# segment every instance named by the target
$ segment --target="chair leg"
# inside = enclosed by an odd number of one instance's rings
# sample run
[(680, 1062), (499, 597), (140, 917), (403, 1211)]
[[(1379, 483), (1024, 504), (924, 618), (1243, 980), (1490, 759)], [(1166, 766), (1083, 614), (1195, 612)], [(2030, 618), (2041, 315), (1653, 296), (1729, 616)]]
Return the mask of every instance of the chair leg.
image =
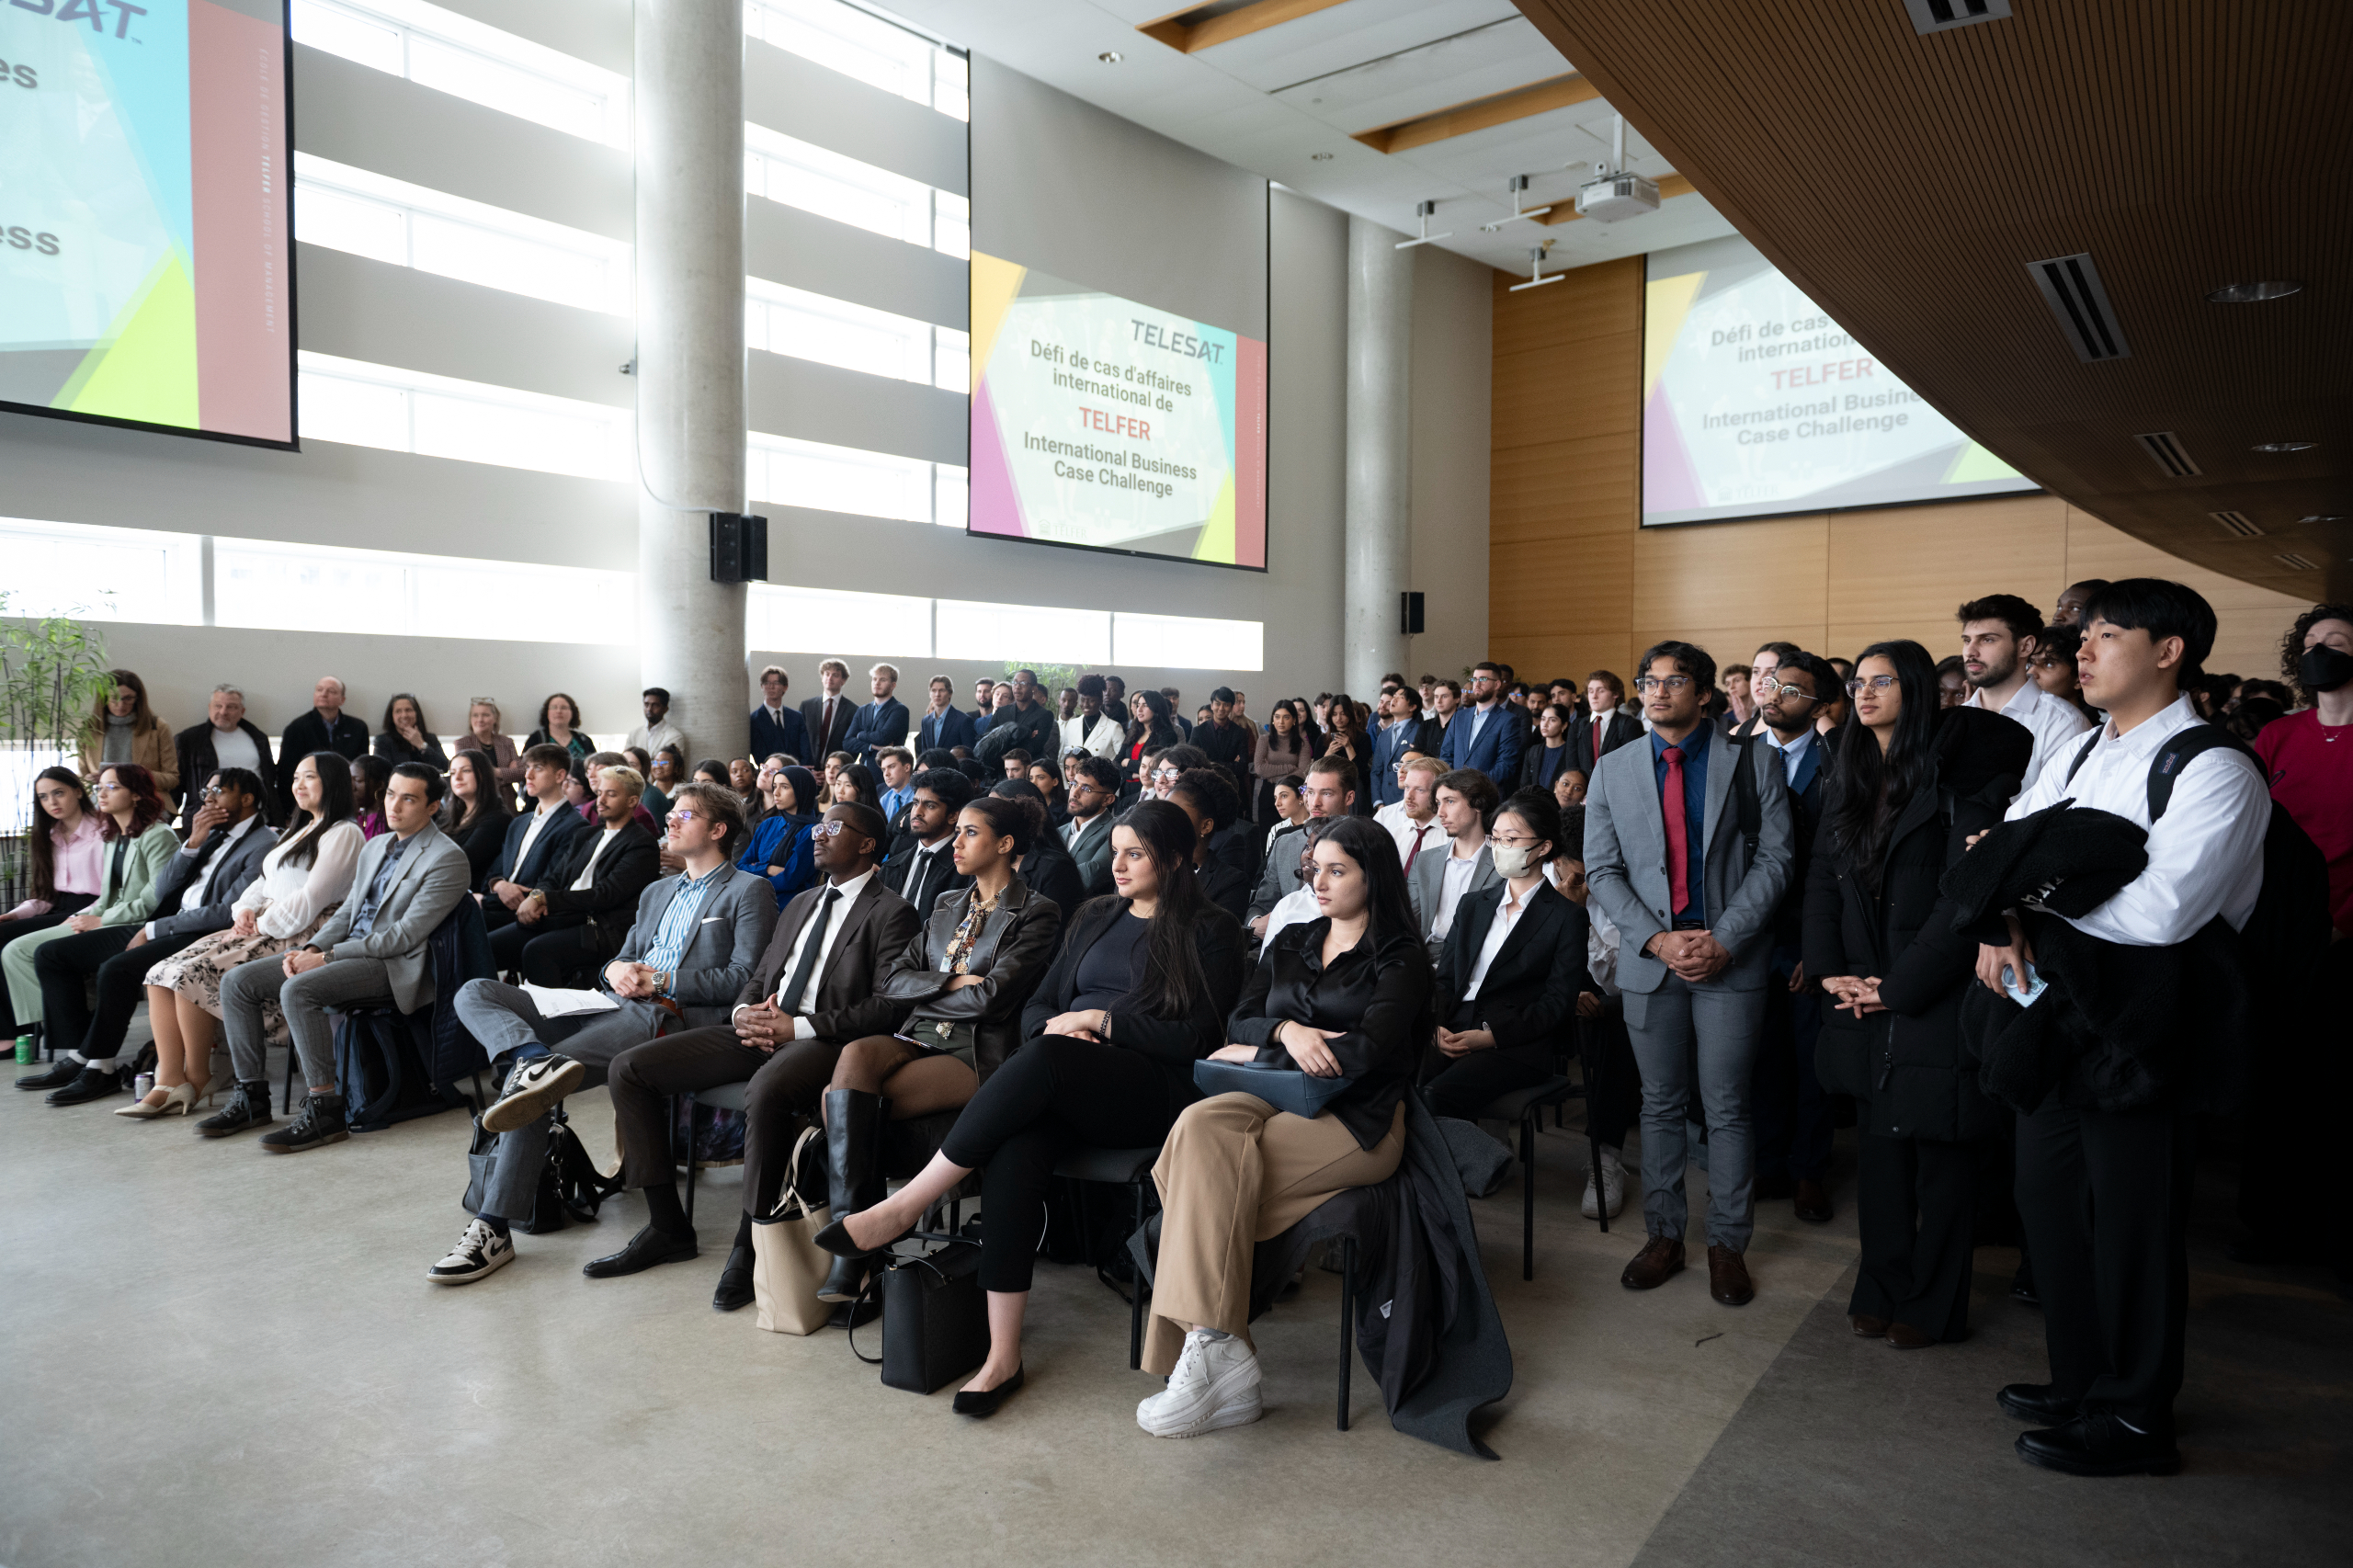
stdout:
[(282, 1115), (291, 1115), (298, 1057), (299, 1053), (290, 1041), (287, 1051), (287, 1066), (282, 1095)]
[(1337, 1407), (1337, 1430), (1348, 1431), (1351, 1398), (1352, 1345), (1355, 1312), (1356, 1241), (1352, 1235), (1342, 1237), (1342, 1272)]
[(1531, 1107), (1521, 1124), (1520, 1156), (1523, 1168), (1524, 1211), (1523, 1216), (1523, 1281), (1532, 1280), (1534, 1189), (1535, 1186), (1534, 1158), (1535, 1133), (1541, 1113), (1541, 1107)]
[[(688, 1142), (686, 1152), (688, 1174), (686, 1187), (685, 1214), (690, 1229), (694, 1220), (698, 1171), (693, 1142), (693, 1096), (690, 1092), (681, 1096), (688, 1107)], [(674, 1110), (671, 1126), (676, 1127), (676, 1118)]]
[[(1141, 1356), (1144, 1327), (1144, 1301), (1147, 1284), (1139, 1266), (1131, 1284), (1131, 1369), (1141, 1369)], [(1144, 1194), (1142, 1182), (1132, 1183), (1134, 1230), (1140, 1232), (1144, 1222)]]
[(1602, 1200), (1598, 1203), (1600, 1233), (1605, 1235), (1609, 1232), (1609, 1216), (1606, 1196), (1599, 1184), (1598, 1145), (1597, 1139), (1588, 1133), (1588, 1149), (1590, 1179), (1597, 1185), (1597, 1191)]

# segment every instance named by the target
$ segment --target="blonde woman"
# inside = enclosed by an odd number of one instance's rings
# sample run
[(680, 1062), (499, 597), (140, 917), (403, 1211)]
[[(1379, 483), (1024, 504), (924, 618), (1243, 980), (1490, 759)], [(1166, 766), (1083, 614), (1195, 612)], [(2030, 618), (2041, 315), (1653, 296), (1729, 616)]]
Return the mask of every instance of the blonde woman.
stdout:
[(524, 768), (513, 740), (503, 732), (503, 717), (497, 702), (488, 697), (477, 697), (471, 701), (468, 721), (469, 733), (454, 742), (450, 751), (479, 750), (491, 757), (497, 785), (506, 795), (511, 804), (513, 789), (522, 781)]

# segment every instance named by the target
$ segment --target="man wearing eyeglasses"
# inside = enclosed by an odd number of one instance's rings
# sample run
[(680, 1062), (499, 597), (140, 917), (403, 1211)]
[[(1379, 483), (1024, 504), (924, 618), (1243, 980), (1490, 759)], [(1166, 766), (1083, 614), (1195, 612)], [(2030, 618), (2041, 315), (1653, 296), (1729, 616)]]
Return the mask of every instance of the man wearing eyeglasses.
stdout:
[(1685, 1267), (1687, 1122), (1702, 1105), (1709, 1136), (1710, 1294), (1723, 1305), (1739, 1306), (1754, 1298), (1744, 1258), (1753, 1228), (1751, 1084), (1769, 969), (1772, 919), (1790, 882), (1793, 827), (1785, 775), (1768, 748), (1740, 745), (1702, 719), (1703, 699), (1716, 677), (1714, 659), (1691, 643), (1667, 641), (1645, 652), (1635, 685), (1652, 730), (1645, 744), (1625, 745), (1603, 757), (1591, 781), (1585, 822), (1589, 894), (1623, 935), (1618, 976), (1643, 1084), (1643, 1153), (1647, 1241), (1620, 1278), (1628, 1290), (1655, 1289)]
[(1495, 780), (1516, 780), (1525, 738), (1525, 712), (1515, 711), (1504, 699), (1505, 677), (1502, 667), (1493, 663), (1483, 663), (1473, 668), (1469, 695), (1473, 706), (1447, 726), (1438, 753), (1449, 769), (1474, 768)]
[(1105, 896), (1114, 892), (1110, 873), (1111, 808), (1120, 793), (1118, 767), (1104, 757), (1091, 756), (1071, 765), (1065, 778), (1069, 820), (1063, 831), (1065, 846), (1076, 868), (1085, 897)]
[(673, 1017), (691, 1025), (723, 1024), (726, 1006), (739, 992), (773, 931), (778, 913), (766, 881), (731, 863), (746, 829), (740, 798), (720, 786), (696, 780), (680, 786), (667, 817), (668, 841), (683, 867), (646, 887), (637, 903), (635, 919), (616, 957), (602, 968), (592, 989), (537, 994), (494, 980), (472, 980), (457, 993), (457, 1014), (494, 1061), (511, 1061), (502, 1097), (483, 1114), (483, 1130), (498, 1136), (488, 1170), (477, 1184), (478, 1211), (450, 1252), (428, 1269), (429, 1281), (456, 1286), (480, 1278), (514, 1260), (511, 1225), (530, 1221), (547, 1156), (554, 1108), (570, 1094), (605, 1081), (614, 1058), (654, 1036)]

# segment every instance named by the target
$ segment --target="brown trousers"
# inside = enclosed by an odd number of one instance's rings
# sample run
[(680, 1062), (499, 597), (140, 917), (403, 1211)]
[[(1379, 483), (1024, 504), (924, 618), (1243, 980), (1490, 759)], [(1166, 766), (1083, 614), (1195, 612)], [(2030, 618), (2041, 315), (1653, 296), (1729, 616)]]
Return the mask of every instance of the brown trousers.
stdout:
[(1247, 1337), (1253, 1247), (1291, 1227), (1336, 1193), (1386, 1180), (1403, 1160), (1404, 1108), (1401, 1103), (1389, 1131), (1371, 1150), (1362, 1149), (1346, 1126), (1328, 1112), (1311, 1120), (1277, 1109), (1257, 1097), (1235, 1092), (1196, 1102), (1178, 1117), (1153, 1172), (1165, 1209), (1142, 1366), (1159, 1376), (1173, 1371), (1188, 1329), (1195, 1324)]
[(796, 1041), (767, 1053), (742, 1044), (731, 1027), (718, 1026), (682, 1032), (631, 1048), (613, 1059), (608, 1075), (621, 1150), (623, 1184), (632, 1189), (675, 1179), (668, 1119), (670, 1096), (746, 1081), (744, 1192), (745, 1212), (759, 1216), (774, 1208), (787, 1176), (792, 1142), (832, 1078), (843, 1044), (821, 1040)]

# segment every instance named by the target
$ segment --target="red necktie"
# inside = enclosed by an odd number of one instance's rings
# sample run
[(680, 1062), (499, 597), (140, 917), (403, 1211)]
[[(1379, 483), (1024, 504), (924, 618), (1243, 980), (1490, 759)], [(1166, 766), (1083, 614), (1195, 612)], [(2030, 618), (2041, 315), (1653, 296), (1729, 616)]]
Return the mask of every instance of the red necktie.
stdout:
[(1605, 720), (1597, 717), (1593, 723), (1592, 756), (1597, 764), (1601, 753)]
[(1688, 833), (1685, 794), (1684, 753), (1679, 746), (1669, 745), (1660, 753), (1667, 767), (1662, 801), (1668, 854), (1671, 898), (1670, 918), (1690, 904), (1688, 875)]
[(1417, 828), (1415, 840), (1406, 858), (1404, 869), (1406, 873), (1410, 873), (1423, 846), (1423, 840), (1427, 833), (1427, 825)]

